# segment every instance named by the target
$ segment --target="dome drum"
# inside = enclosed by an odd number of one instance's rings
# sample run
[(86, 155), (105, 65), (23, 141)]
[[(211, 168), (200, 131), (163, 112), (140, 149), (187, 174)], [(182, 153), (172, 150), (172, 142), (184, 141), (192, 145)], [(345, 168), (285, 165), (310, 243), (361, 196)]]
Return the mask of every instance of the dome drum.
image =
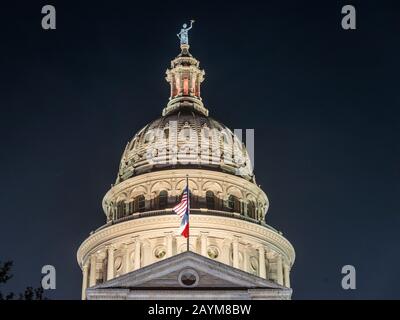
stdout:
[[(205, 209), (219, 213), (232, 212), (256, 222), (265, 220), (265, 215), (268, 208), (268, 199), (264, 192), (256, 185), (239, 177), (220, 172), (186, 168), (186, 169), (167, 170), (144, 174), (127, 180), (113, 187), (105, 196), (103, 200), (103, 208), (108, 221), (116, 221), (143, 211), (157, 211), (170, 209), (179, 202), (181, 192), (184, 186), (186, 174), (189, 174), (189, 185), (191, 192), (191, 209)], [(145, 200), (141, 207), (137, 204), (139, 199)]]

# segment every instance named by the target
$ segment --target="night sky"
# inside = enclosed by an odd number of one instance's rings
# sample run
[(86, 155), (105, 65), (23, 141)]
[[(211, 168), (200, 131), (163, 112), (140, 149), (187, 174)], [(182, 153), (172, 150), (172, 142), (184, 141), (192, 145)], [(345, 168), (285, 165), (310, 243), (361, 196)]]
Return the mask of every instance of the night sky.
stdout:
[[(173, 1), (147, 2), (119, 1), (49, 1), (2, 2), (0, 24), (0, 204), (0, 261), (14, 260), (14, 277), (4, 290), (22, 291), (28, 285), (39, 286), (42, 265), (53, 264), (57, 271), (57, 290), (45, 292), (51, 299), (79, 299), (81, 294), (81, 272), (76, 260), (76, 250), (88, 234), (106, 221), (100, 202), (116, 176), (121, 155), (128, 140), (147, 123), (160, 116), (169, 96), (169, 86), (163, 77), (171, 59), (179, 53), (178, 33), (182, 23), (197, 20), (190, 33), (191, 53), (199, 60), (207, 75), (202, 87), (203, 100), (211, 115), (231, 128), (255, 128), (255, 175), (270, 200), (267, 222), (283, 232), (296, 249), (296, 259), (291, 278), (295, 299), (365, 299), (400, 298), (400, 260), (399, 253), (400, 207), (399, 138), (400, 4), (395, 1), (222, 1)], [(57, 12), (57, 30), (45, 32), (41, 27), (41, 7), (46, 4), (55, 5)], [(354, 4), (357, 11), (357, 30), (346, 31), (341, 28), (341, 7), (346, 4)], [(357, 272), (357, 290), (341, 289), (341, 267), (347, 264), (355, 265)]]

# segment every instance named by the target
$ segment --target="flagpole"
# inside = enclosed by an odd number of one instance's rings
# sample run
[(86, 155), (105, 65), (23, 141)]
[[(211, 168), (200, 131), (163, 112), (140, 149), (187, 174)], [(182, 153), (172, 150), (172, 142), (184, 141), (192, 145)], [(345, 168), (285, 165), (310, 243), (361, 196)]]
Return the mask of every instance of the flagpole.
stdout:
[(187, 251), (190, 251), (189, 246), (190, 229), (190, 222), (189, 224), (190, 218), (190, 192), (189, 188), (188, 173), (186, 176), (186, 181), (188, 196), (188, 225), (189, 231), (188, 229), (187, 246)]

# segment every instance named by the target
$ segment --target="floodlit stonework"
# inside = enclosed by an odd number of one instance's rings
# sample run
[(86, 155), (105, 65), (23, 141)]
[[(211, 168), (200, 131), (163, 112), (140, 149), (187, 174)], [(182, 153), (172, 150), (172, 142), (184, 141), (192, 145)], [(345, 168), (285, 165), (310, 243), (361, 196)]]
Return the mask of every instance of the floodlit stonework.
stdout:
[[(145, 286), (160, 288), (155, 297), (161, 299), (289, 299), (291, 295), (290, 282), (290, 271), (295, 259), (295, 253), (291, 244), (276, 230), (265, 223), (269, 204), (267, 196), (256, 183), (249, 155), (244, 145), (233, 132), (211, 117), (200, 96), (200, 85), (206, 73), (199, 68), (199, 61), (189, 53), (189, 45), (182, 44), (180, 54), (172, 61), (166, 78), (171, 87), (171, 97), (160, 117), (140, 130), (127, 145), (123, 153), (116, 181), (103, 199), (103, 207), (107, 223), (91, 233), (78, 249), (77, 260), (83, 271), (82, 299), (149, 299), (149, 294)], [(186, 182), (186, 175), (189, 179), (190, 197), (190, 253), (186, 253), (186, 239), (176, 234), (179, 224), (179, 218), (171, 209), (178, 203)], [(151, 275), (162, 270), (168, 277), (168, 290), (161, 290), (166, 286), (163, 278)], [(242, 280), (233, 281), (236, 276)]]

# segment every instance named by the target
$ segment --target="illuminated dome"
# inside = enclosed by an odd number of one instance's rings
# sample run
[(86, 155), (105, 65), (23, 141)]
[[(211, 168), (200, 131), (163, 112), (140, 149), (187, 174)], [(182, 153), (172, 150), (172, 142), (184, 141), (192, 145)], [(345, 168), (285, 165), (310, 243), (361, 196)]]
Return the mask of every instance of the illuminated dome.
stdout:
[(116, 184), (140, 174), (164, 169), (181, 168), (204, 168), (239, 175), (248, 180), (254, 180), (250, 158), (244, 145), (232, 131), (219, 122), (194, 109), (188, 108), (180, 108), (155, 120), (139, 131), (127, 145), (122, 157)]
[[(96, 290), (98, 284), (111, 283), (112, 279), (128, 274), (186, 251), (188, 246), (191, 252), (274, 283), (283, 290), (273, 298), (290, 298), (290, 271), (295, 259), (294, 249), (288, 240), (278, 231), (265, 223), (269, 201), (264, 191), (256, 184), (248, 152), (240, 139), (241, 131), (236, 134), (221, 123), (211, 118), (200, 97), (200, 85), (204, 78), (204, 71), (200, 69), (199, 62), (189, 52), (188, 43), (181, 43), (181, 53), (171, 61), (171, 66), (166, 72), (166, 79), (170, 86), (170, 98), (160, 117), (144, 127), (128, 142), (123, 153), (116, 181), (104, 196), (102, 205), (106, 218), (106, 223), (91, 233), (78, 249), (77, 258), (83, 272), (82, 299), (86, 298), (86, 288)], [(190, 236), (188, 241), (176, 233), (181, 219), (171, 210), (180, 200), (187, 183), (190, 191)]]

